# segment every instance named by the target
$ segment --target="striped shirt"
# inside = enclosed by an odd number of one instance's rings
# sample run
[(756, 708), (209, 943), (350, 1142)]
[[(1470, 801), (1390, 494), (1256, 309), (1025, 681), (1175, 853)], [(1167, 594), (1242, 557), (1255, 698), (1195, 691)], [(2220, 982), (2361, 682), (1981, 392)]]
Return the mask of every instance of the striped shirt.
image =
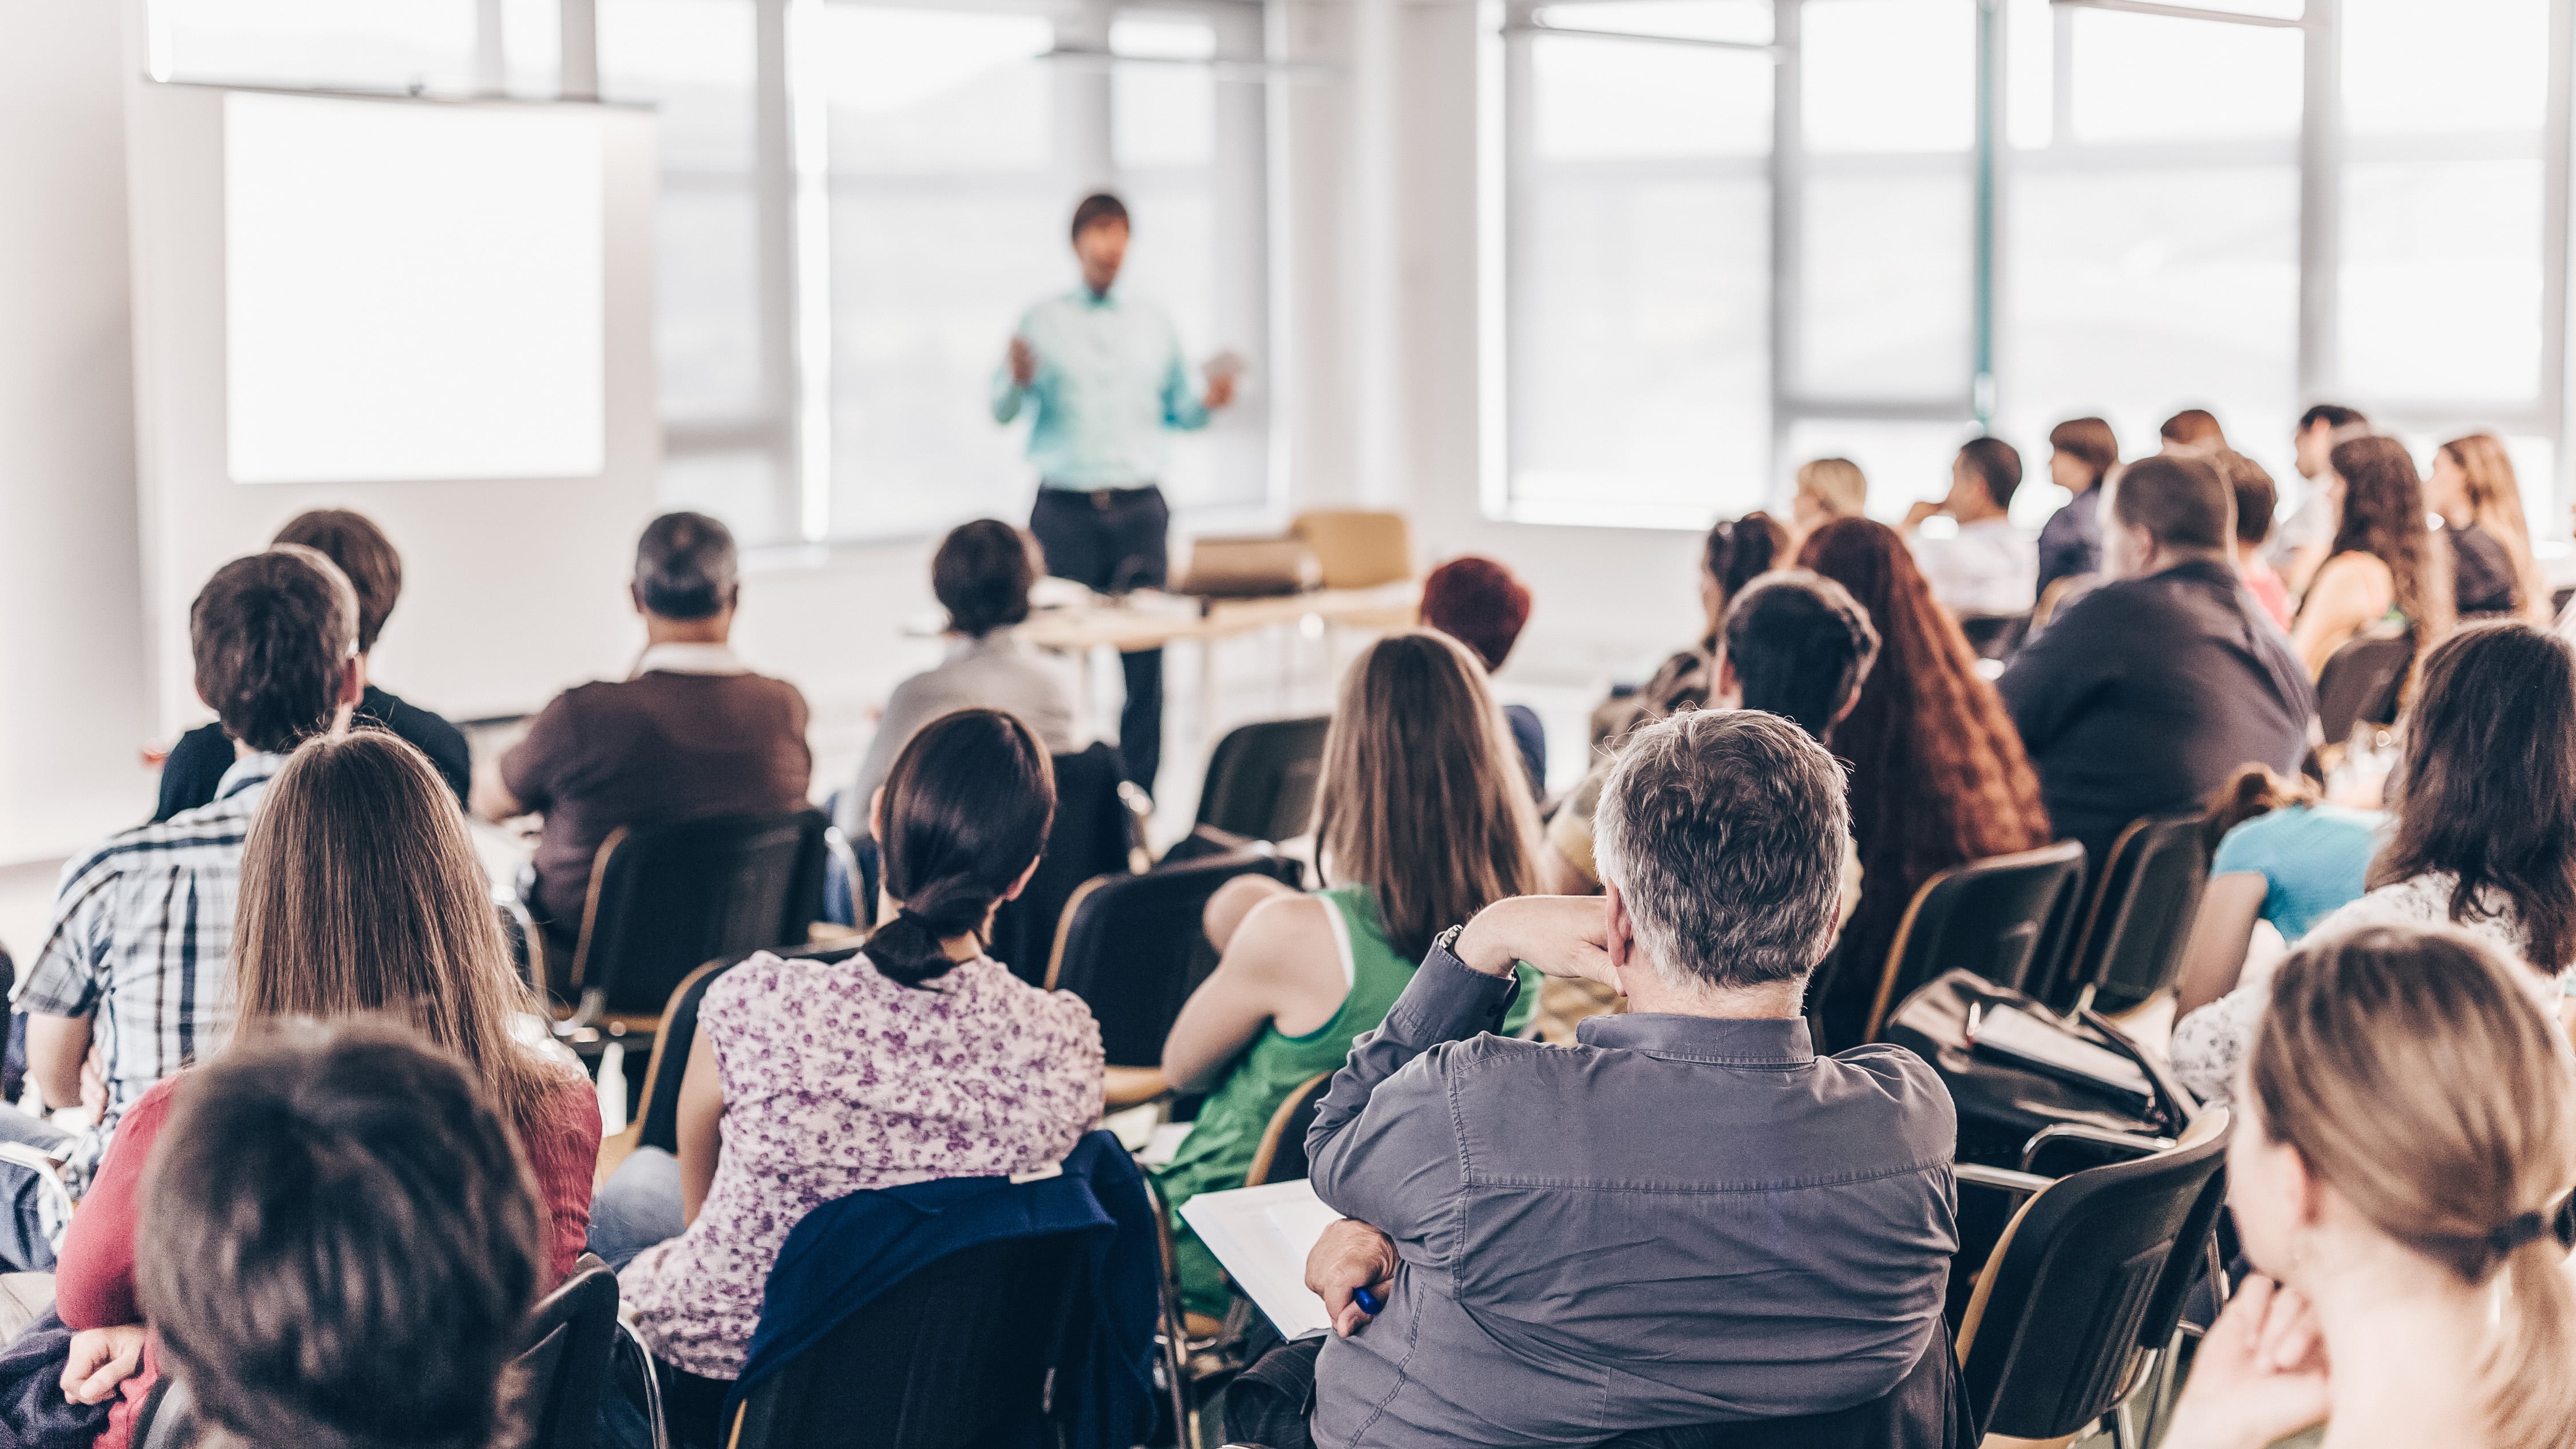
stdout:
[(268, 781), (284, 762), (283, 754), (255, 754), (239, 760), (226, 772), (210, 804), (119, 833), (66, 868), (45, 944), (11, 999), (17, 1011), (98, 1020), (91, 1037), (108, 1098), (102, 1120), (75, 1140), (64, 1174), (78, 1191), (102, 1156), (118, 1119), (150, 1086), (220, 1047), (230, 1028), (233, 1007), (228, 962), (244, 840)]

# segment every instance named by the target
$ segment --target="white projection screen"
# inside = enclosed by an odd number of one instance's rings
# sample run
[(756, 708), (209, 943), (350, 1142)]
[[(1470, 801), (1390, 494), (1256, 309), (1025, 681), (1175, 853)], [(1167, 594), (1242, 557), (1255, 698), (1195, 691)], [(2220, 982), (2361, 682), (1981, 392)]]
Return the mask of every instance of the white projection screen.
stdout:
[(260, 484), (596, 476), (604, 466), (603, 257), (603, 145), (598, 116), (578, 109), (437, 107), (235, 91), (223, 97), (228, 464), (234, 482)]
[(194, 689), (187, 610), (208, 576), (229, 559), (265, 548), (283, 523), (309, 508), (352, 508), (379, 524), (403, 557), (403, 593), (370, 660), (370, 677), (405, 698), (459, 720), (533, 711), (565, 685), (629, 671), (641, 637), (626, 595), (636, 531), (656, 512), (661, 442), (654, 355), (657, 123), (651, 110), (612, 104), (362, 97), (153, 82), (136, 76), (127, 91), (139, 513), (158, 743), (208, 716)]

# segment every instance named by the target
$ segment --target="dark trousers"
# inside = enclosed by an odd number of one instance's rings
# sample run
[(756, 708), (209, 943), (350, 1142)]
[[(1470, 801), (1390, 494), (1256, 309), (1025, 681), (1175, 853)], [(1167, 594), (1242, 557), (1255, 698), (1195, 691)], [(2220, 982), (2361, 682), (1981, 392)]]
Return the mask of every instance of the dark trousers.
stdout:
[[(1079, 582), (1097, 592), (1114, 595), (1145, 587), (1161, 588), (1167, 581), (1168, 507), (1157, 486), (1083, 492), (1042, 486), (1029, 525), (1041, 548), (1050, 574)], [(1162, 650), (1154, 649), (1122, 654), (1126, 693), (1120, 724), (1119, 747), (1125, 778), (1153, 794), (1159, 768), (1162, 730)]]

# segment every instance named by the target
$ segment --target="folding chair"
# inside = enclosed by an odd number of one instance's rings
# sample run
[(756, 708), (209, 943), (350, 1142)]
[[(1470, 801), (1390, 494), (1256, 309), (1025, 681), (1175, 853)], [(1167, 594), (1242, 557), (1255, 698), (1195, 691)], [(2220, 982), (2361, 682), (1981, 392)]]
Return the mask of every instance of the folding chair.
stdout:
[(1969, 862), (1935, 874), (1915, 893), (1892, 941), (1862, 1039), (1876, 1041), (1892, 1007), (1942, 970), (1963, 969), (2001, 985), (2023, 990), (2035, 963), (2053, 963), (2061, 946), (2051, 931), (2064, 901), (2080, 888), (2085, 853), (2079, 843), (2067, 841), (2034, 850)]

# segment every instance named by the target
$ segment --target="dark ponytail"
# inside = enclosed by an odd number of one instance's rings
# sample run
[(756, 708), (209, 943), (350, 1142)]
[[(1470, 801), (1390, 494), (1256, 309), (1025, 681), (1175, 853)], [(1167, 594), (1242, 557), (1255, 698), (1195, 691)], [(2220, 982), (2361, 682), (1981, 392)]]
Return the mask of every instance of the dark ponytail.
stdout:
[(991, 911), (1043, 851), (1056, 802), (1051, 759), (1027, 725), (1007, 712), (972, 708), (941, 717), (919, 731), (899, 754), (884, 781), (882, 816), (878, 831), (885, 892), (901, 908), (869, 936), (864, 948), (871, 965), (888, 977), (909, 987), (936, 978), (952, 967), (942, 942), (986, 927)]

